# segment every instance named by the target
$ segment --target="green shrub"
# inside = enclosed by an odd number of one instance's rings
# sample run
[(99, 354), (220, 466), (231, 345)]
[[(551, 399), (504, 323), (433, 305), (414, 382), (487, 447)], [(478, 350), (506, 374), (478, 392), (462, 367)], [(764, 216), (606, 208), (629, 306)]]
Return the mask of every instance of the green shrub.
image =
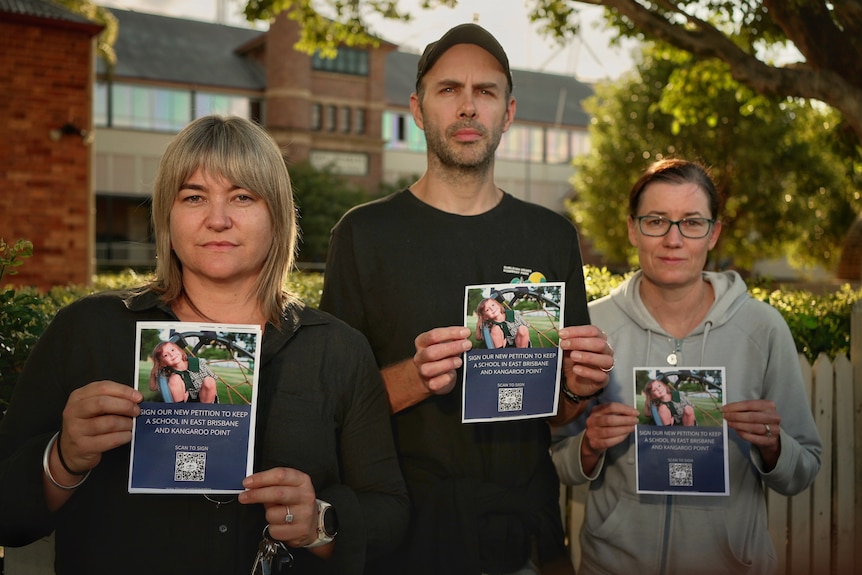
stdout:
[[(29, 352), (53, 316), (56, 310), (50, 307), (46, 309), (43, 296), (32, 288), (15, 289), (8, 286), (0, 291), (0, 416), (4, 413), (13, 389)], [(24, 259), (32, 255), (33, 247), (31, 241), (19, 240), (13, 245), (8, 245), (0, 238), (0, 281), (4, 275), (16, 275), (16, 268), (22, 264)]]
[(294, 271), (289, 277), (285, 285), (286, 289), (304, 301), (308, 306), (316, 308), (319, 307), (323, 286), (323, 274), (318, 272)]
[(862, 298), (862, 290), (855, 290), (845, 283), (838, 291), (822, 295), (816, 295), (809, 291), (801, 290), (797, 291), (771, 290), (755, 287), (749, 290), (754, 298), (767, 302), (778, 310), (790, 327), (798, 352), (804, 354), (811, 363), (822, 353), (832, 357), (842, 354), (849, 355), (851, 323), (851, 314), (854, 303)]
[(585, 287), (586, 291), (587, 301), (592, 301), (608, 294), (614, 288), (621, 284), (632, 272), (625, 275), (613, 274), (606, 267), (584, 266)]
[[(145, 284), (151, 277), (130, 271), (95, 276), (91, 286), (70, 286), (54, 287), (45, 294), (28, 287), (4, 287), (0, 293), (0, 414), (1, 418), (29, 351), (58, 309), (85, 295), (99, 291), (119, 289)], [(854, 303), (862, 298), (862, 292), (846, 285), (832, 293), (818, 295), (802, 290), (771, 290), (758, 286), (749, 287), (752, 296), (775, 307), (787, 321), (797, 346), (797, 350), (813, 362), (821, 352), (831, 357), (849, 353), (851, 312)], [(295, 271), (288, 279), (285, 287), (312, 307), (319, 307), (323, 284), (323, 274), (318, 272)], [(587, 299), (591, 301), (607, 294), (629, 275), (614, 274), (602, 267), (584, 266)], [(32, 256), (32, 243), (21, 240), (11, 247), (0, 239), (0, 281), (4, 274), (12, 276), (25, 258)]]

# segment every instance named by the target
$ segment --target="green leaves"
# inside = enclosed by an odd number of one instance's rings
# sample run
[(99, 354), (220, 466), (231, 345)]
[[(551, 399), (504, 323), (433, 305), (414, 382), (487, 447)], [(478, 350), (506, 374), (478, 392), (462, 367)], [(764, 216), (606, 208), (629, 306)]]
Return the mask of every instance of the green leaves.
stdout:
[[(75, 286), (56, 287), (43, 295), (33, 288), (7, 288), (0, 292), (0, 420), (30, 351), (48, 324), (60, 308), (83, 296), (96, 291), (134, 287), (147, 282), (151, 278), (132, 272), (97, 275), (91, 287)], [(833, 293), (815, 294), (809, 291), (776, 290), (760, 286), (749, 287), (752, 296), (768, 303), (777, 309), (787, 321), (799, 351), (812, 361), (822, 352), (830, 356), (849, 353), (851, 312), (854, 304), (862, 298), (862, 290), (854, 290), (847, 284)], [(322, 273), (296, 271), (289, 276), (284, 287), (311, 307), (319, 307), (324, 277)], [(605, 296), (632, 273), (616, 274), (603, 267), (585, 266), (584, 272), (587, 295), (589, 301)], [(0, 253), (5, 253), (9, 247), (0, 239)]]
[(854, 304), (862, 298), (862, 291), (852, 289), (849, 284), (845, 284), (837, 291), (819, 295), (809, 291), (770, 290), (758, 287), (751, 288), (750, 292), (755, 298), (768, 303), (777, 309), (788, 323), (799, 353), (804, 354), (810, 362), (814, 361), (821, 352), (831, 357), (841, 354), (849, 354), (851, 326), (851, 314)]
[(33, 246), (32, 242), (23, 239), (19, 239), (12, 245), (8, 245), (3, 238), (0, 238), (0, 282), (5, 275), (17, 275), (16, 268), (23, 264), (23, 259), (31, 257), (33, 253)]
[(363, 189), (329, 169), (317, 169), (305, 162), (292, 165), (289, 168), (292, 186), (299, 216), (298, 221), (300, 232), (299, 260), (306, 262), (323, 262), (326, 257), (331, 229), (346, 211), (369, 198)]
[(103, 25), (104, 29), (99, 35), (97, 41), (97, 49), (100, 56), (108, 63), (109, 67), (116, 63), (116, 54), (113, 47), (117, 38), (119, 27), (118, 21), (108, 9), (97, 4), (91, 0), (54, 0), (58, 3), (71, 10), (84, 16), (94, 22)]
[[(366, 24), (368, 15), (376, 13), (393, 20), (408, 21), (412, 18), (409, 13), (399, 11), (397, 0), (248, 0), (244, 9), (244, 14), (249, 21), (262, 20), (271, 22), (280, 12), (287, 12), (287, 17), (299, 23), (301, 27), (300, 38), (294, 47), (298, 50), (311, 54), (318, 52), (324, 58), (334, 58), (340, 45), (363, 47), (379, 45), (380, 40), (369, 33)], [(437, 3), (448, 5), (452, 2), (442, 1)]]
[(764, 97), (732, 79), (728, 65), (717, 60), (703, 60), (664, 44), (645, 46), (635, 73), (614, 83), (599, 84), (583, 108), (595, 118), (590, 128), (591, 152), (575, 161), (574, 198), (566, 207), (583, 234), (613, 267), (627, 267), (636, 261), (625, 232), (630, 187), (649, 163), (664, 156), (679, 156), (708, 164), (726, 201), (722, 214), (723, 229), (718, 246), (711, 254), (710, 267), (728, 266), (748, 270), (758, 259), (786, 257), (800, 269), (819, 265), (831, 270), (837, 263), (845, 236), (862, 205), (859, 195), (859, 164), (843, 136), (840, 114), (827, 106), (796, 99)]

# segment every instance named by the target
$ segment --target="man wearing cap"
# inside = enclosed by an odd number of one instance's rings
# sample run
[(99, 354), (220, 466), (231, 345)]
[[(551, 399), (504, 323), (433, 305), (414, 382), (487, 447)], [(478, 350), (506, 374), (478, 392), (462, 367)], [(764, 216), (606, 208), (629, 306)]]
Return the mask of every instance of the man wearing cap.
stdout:
[(461, 424), (461, 381), (462, 353), (471, 348), (469, 329), (463, 326), (464, 286), (528, 281), (528, 277), (567, 282), (564, 327), (560, 332), (567, 395), (561, 396), (556, 424), (573, 419), (606, 386), (614, 355), (601, 330), (589, 324), (577, 231), (568, 220), (551, 210), (519, 200), (494, 184), (494, 152), (515, 116), (509, 60), (496, 38), (475, 23), (456, 26), (426, 48), (419, 61), (415, 92), (409, 99), (414, 121), (426, 133), (427, 171), (407, 189), (350, 210), (333, 229), (321, 306), (363, 332), (371, 343), (388, 390), (397, 445), (413, 504), (411, 525), (399, 552), (384, 565), (369, 566), (368, 573), (472, 575), (486, 574), (574, 573), (565, 548), (559, 501), (559, 482), (549, 455), (550, 437), (548, 422), (538, 419)]

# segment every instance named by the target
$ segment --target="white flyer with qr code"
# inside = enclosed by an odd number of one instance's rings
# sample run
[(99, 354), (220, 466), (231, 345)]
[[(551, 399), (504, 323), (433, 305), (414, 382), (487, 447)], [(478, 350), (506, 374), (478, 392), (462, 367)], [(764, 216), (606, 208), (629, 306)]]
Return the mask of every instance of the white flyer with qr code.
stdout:
[(637, 493), (719, 496), (729, 496), (728, 431), (721, 410), (726, 401), (725, 388), (725, 369), (721, 367), (686, 367), (667, 366), (656, 368), (634, 368), (634, 392), (635, 406), (639, 412), (639, 421), (635, 431), (636, 449)]
[(227, 325), (164, 321), (160, 322), (138, 322), (134, 362), (135, 384), (144, 397), (140, 405), (141, 413), (133, 422), (128, 491), (132, 493), (182, 493), (231, 494), (243, 491), (242, 480), (253, 471), (254, 443), (261, 330), (257, 325)]
[(462, 423), (550, 417), (557, 413), (562, 359), (558, 331), (564, 316), (565, 284), (560, 282), (472, 285), (465, 288), (465, 326), (471, 330), (472, 349), (465, 353), (464, 360), (462, 394)]

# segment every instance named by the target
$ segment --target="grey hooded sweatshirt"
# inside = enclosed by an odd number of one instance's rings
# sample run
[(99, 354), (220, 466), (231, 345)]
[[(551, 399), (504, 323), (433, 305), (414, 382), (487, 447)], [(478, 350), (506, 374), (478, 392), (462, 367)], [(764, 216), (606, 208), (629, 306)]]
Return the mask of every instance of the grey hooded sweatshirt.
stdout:
[(637, 494), (634, 435), (604, 453), (591, 476), (584, 475), (579, 456), (583, 428), (569, 427), (568, 436), (554, 445), (551, 453), (561, 480), (568, 485), (591, 482), (581, 534), (582, 562), (577, 574), (647, 575), (774, 574), (778, 561), (768, 532), (764, 485), (783, 495), (795, 495), (810, 486), (820, 468), (821, 444), (804, 386), (797, 351), (787, 324), (775, 308), (750, 297), (743, 279), (735, 272), (703, 273), (714, 289), (716, 299), (703, 322), (682, 340), (672, 338), (649, 313), (638, 295), (642, 272), (638, 272), (605, 297), (590, 303), (591, 321), (605, 331), (615, 350), (615, 368), (601, 402), (617, 402), (634, 406), (633, 368), (669, 366), (668, 357), (675, 352), (678, 366), (725, 367), (726, 403), (755, 399), (772, 399), (781, 418), (780, 429), (781, 453), (775, 468), (766, 472), (758, 450), (728, 429), (729, 496)]

